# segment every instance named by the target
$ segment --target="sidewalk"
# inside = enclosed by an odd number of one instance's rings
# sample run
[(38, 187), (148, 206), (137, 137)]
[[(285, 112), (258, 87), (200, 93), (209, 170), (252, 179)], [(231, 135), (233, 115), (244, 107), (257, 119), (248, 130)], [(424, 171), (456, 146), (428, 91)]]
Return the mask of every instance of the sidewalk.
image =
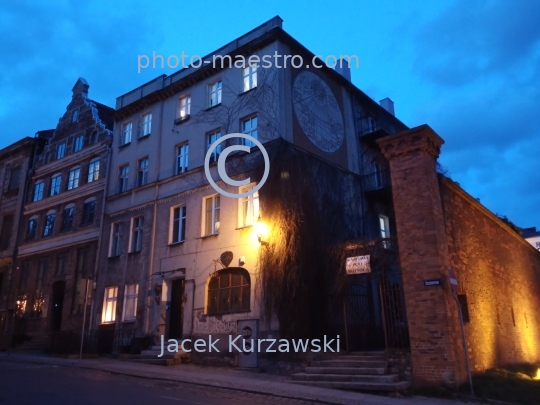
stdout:
[[(0, 353), (0, 362), (8, 361), (47, 364), (98, 370), (130, 376), (195, 384), (203, 386), (237, 390), (253, 394), (258, 394), (282, 398), (310, 401), (322, 404), (383, 405), (453, 405), (464, 404), (464, 402), (433, 398), (418, 397), (396, 398), (299, 385), (291, 383), (288, 377), (275, 376), (229, 368), (222, 368), (192, 365), (164, 366), (157, 366), (103, 358), (82, 361), (71, 359), (57, 358), (40, 355), (33, 355), (13, 353), (9, 356), (5, 353)], [(475, 401), (467, 404), (480, 404)]]

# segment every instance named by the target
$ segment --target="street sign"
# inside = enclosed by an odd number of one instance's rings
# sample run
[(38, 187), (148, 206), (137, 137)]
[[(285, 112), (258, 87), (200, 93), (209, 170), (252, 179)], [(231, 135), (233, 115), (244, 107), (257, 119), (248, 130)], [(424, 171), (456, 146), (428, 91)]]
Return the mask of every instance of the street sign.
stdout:
[(424, 280), (424, 286), (439, 286), (443, 283), (441, 283), (441, 279), (426, 279), (428, 280)]
[(450, 285), (451, 288), (454, 293), (457, 293), (459, 289), (459, 285), (457, 277), (454, 272), (450, 269), (448, 272), (449, 281)]
[(371, 273), (370, 262), (370, 255), (365, 255), (363, 256), (350, 257), (346, 259), (346, 273), (349, 275)]

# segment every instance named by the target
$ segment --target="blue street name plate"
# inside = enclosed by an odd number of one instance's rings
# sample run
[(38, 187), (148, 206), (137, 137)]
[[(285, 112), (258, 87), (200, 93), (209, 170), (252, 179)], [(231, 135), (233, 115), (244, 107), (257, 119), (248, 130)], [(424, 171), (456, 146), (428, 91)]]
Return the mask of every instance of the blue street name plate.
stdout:
[(440, 286), (441, 284), (441, 279), (426, 279), (428, 280), (424, 280), (424, 286)]

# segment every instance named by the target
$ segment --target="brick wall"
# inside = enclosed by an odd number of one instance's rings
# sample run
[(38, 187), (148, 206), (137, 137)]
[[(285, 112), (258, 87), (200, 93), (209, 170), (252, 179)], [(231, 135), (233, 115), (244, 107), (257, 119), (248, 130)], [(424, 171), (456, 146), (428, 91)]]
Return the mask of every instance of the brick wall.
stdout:
[(441, 176), (440, 187), (444, 211), (451, 266), (458, 277), (462, 292), (466, 295), (470, 320), (466, 325), (466, 329), (473, 371), (480, 371), (509, 363), (532, 362), (540, 360), (540, 263), (540, 254), (512, 229), (500, 220), (452, 181)]

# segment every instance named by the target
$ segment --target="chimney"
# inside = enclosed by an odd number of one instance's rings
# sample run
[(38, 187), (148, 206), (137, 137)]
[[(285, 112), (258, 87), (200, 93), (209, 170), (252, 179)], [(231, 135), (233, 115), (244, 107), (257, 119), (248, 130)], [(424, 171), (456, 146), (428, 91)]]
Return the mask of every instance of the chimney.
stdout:
[(340, 58), (336, 63), (334, 70), (337, 72), (350, 82), (351, 81), (351, 77), (350, 66), (349, 61), (344, 59), (345, 58)]
[(391, 114), (395, 116), (394, 106), (394, 102), (389, 98), (388, 97), (383, 99), (379, 102), (382, 107)]

